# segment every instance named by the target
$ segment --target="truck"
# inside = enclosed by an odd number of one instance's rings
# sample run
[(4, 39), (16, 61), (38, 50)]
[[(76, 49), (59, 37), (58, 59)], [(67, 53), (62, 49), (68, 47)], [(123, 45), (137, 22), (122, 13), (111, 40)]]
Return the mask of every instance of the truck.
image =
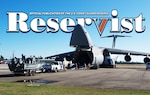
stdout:
[(49, 60), (45, 60), (45, 64), (43, 66), (43, 71), (46, 72), (54, 72), (63, 71), (64, 70), (64, 66), (62, 62), (60, 61)]

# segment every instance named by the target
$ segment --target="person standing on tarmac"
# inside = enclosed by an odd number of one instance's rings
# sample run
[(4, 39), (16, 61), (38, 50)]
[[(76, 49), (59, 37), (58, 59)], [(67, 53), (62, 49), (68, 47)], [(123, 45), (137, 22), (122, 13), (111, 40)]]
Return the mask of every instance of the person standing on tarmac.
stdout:
[(36, 61), (36, 57), (34, 56), (33, 56), (32, 62), (34, 65)]
[(24, 55), (22, 53), (22, 62), (25, 63), (25, 59), (26, 60)]

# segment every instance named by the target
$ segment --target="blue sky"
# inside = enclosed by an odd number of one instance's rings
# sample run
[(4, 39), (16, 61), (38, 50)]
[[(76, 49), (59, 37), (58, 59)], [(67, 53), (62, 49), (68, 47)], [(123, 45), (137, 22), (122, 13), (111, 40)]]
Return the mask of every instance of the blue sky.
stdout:
[[(28, 21), (29, 23), (31, 20), (37, 16), (32, 16), (28, 14), (31, 12), (84, 12), (108, 12), (109, 14), (105, 16), (101, 15), (100, 16), (88, 15), (83, 15), (81, 16), (77, 15), (73, 16), (69, 15), (69, 16), (64, 15), (46, 16), (41, 15), (40, 17), (46, 20), (47, 19), (51, 17), (56, 17), (60, 20), (64, 18), (69, 17), (75, 19), (79, 17), (88, 18), (96, 17), (100, 18), (111, 17), (111, 12), (114, 8), (118, 10), (118, 17), (120, 21), (123, 17), (136, 17), (140, 15), (142, 12), (144, 19), (145, 17), (145, 21), (143, 21), (143, 26), (146, 26), (146, 30), (142, 33), (136, 33), (134, 29), (131, 33), (110, 33), (111, 27), (111, 22), (109, 21), (106, 26), (102, 35), (103, 36), (115, 34), (131, 36), (133, 37), (128, 38), (118, 38), (116, 44), (116, 48), (128, 50), (130, 50), (148, 52), (150, 53), (150, 47), (149, 43), (150, 39), (149, 34), (150, 36), (150, 22), (149, 5), (150, 1), (146, 0), (142, 1), (132, 0), (123, 0), (125, 1), (117, 0), (112, 0), (114, 1), (108, 0), (101, 1), (99, 0), (63, 0), (35, 0), (37, 1), (31, 0), (23, 0), (25, 1), (17, 0), (6, 0), (0, 3), (0, 55), (2, 55), (6, 58), (11, 58), (13, 52), (17, 57), (21, 57), (21, 54), (28, 56), (32, 55), (45, 57), (50, 55), (57, 54), (65, 52), (74, 50), (74, 48), (70, 47), (69, 46), (70, 39), (71, 35), (71, 33), (65, 33), (61, 31), (61, 30), (56, 33), (46, 33), (46, 30), (42, 33), (35, 33), (32, 31), (27, 32), (29, 33), (7, 33), (8, 25), (8, 19), (7, 12), (23, 12), (27, 13), (29, 18)], [(94, 22), (93, 22), (91, 26), (85, 26), (86, 29), (89, 33), (92, 39), (93, 44), (102, 47), (111, 47), (112, 43), (112, 39), (111, 38), (107, 39), (101, 39), (96, 28)]]

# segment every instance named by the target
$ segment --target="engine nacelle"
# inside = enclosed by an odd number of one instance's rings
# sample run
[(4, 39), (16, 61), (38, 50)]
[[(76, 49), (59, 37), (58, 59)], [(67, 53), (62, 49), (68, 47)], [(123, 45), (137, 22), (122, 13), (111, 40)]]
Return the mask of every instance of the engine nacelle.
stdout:
[(131, 56), (129, 55), (127, 55), (124, 57), (125, 61), (130, 62), (131, 60)]
[(68, 55), (68, 56), (65, 57), (67, 61), (69, 61), (73, 60), (73, 57)]
[(144, 59), (144, 63), (150, 62), (150, 58), (149, 57), (145, 57)]

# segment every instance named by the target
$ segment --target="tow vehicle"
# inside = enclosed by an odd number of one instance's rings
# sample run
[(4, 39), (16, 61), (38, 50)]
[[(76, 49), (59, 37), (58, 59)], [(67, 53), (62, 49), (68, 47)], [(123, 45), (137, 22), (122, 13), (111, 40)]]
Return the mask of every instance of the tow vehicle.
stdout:
[(46, 60), (46, 59), (42, 61), (45, 61), (45, 64), (43, 66), (43, 72), (54, 72), (63, 71), (64, 70), (64, 66), (62, 62), (60, 61), (48, 60), (50, 59)]

